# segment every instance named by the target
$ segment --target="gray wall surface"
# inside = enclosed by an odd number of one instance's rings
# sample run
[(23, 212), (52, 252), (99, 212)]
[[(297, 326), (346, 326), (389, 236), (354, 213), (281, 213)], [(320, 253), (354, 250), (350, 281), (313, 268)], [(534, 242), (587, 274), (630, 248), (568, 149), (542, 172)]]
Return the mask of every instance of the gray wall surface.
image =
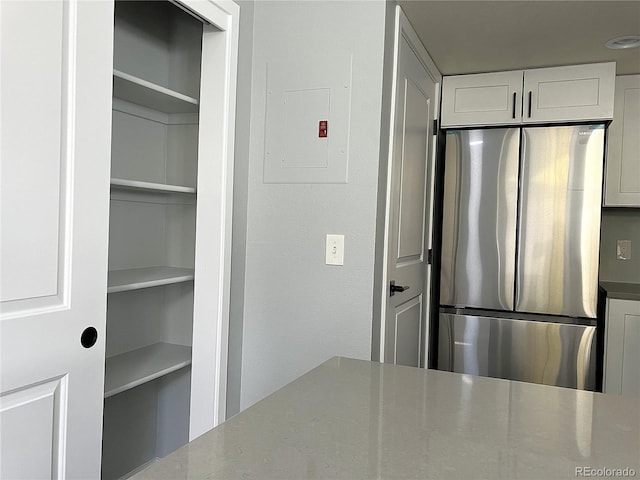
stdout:
[[(385, 0), (352, 2), (278, 1), (256, 2), (254, 6), (253, 59), (246, 237), (246, 256), (242, 329), (241, 410), (249, 406), (334, 355), (370, 360), (371, 344), (374, 255), (380, 138), (385, 14)], [(267, 62), (294, 62), (317, 54), (326, 69), (332, 69), (331, 52), (353, 54), (348, 179), (347, 184), (263, 184)], [(325, 234), (345, 234), (345, 266), (325, 266)]]
[(227, 384), (227, 401), (226, 412), (227, 418), (239, 412), (240, 402), (244, 298), (247, 213), (251, 103), (251, 86), (253, 51), (253, 24), (254, 0), (235, 0), (240, 6), (239, 44), (237, 82), (235, 145), (232, 242), (230, 312)]
[[(606, 281), (640, 283), (640, 209), (628, 208), (603, 208), (601, 231), (600, 266), (600, 280)], [(630, 260), (617, 260), (616, 255), (616, 240), (632, 240), (632, 255)]]

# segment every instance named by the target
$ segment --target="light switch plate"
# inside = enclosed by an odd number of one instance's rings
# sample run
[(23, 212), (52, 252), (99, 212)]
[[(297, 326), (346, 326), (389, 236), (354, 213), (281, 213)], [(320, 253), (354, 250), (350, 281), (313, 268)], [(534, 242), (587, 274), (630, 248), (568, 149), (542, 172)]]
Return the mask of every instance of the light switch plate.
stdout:
[(344, 235), (331, 234), (327, 234), (326, 239), (326, 265), (344, 265)]
[(617, 259), (622, 260), (631, 260), (631, 240), (617, 240)]

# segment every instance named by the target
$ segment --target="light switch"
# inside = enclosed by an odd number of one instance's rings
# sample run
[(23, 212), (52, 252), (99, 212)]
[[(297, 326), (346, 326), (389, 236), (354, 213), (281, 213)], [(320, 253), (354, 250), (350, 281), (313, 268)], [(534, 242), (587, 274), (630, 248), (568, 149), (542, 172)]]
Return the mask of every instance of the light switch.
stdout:
[(622, 260), (631, 260), (631, 240), (617, 240), (617, 259)]
[(327, 234), (326, 239), (326, 265), (344, 265), (344, 235)]

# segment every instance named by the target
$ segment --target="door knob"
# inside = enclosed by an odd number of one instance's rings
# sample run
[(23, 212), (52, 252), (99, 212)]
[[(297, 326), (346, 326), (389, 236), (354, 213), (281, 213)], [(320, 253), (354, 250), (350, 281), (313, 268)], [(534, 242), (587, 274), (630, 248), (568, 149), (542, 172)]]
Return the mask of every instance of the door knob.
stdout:
[(394, 296), (396, 292), (404, 292), (404, 291), (409, 289), (411, 287), (407, 286), (404, 286), (396, 285), (394, 280), (393, 279), (390, 283), (390, 296)]

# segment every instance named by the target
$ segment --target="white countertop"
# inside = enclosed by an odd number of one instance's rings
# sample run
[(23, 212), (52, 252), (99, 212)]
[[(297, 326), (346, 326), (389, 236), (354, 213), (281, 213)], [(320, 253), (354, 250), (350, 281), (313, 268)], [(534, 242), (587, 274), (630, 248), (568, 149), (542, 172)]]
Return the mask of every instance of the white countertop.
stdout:
[(640, 478), (640, 398), (631, 398), (504, 380), (398, 366), (335, 357), (133, 477), (137, 479), (190, 479), (213, 478), (270, 479), (366, 479), (370, 478), (443, 479), (450, 478), (473, 479), (528, 479), (576, 478), (576, 468), (634, 469), (636, 478)]

